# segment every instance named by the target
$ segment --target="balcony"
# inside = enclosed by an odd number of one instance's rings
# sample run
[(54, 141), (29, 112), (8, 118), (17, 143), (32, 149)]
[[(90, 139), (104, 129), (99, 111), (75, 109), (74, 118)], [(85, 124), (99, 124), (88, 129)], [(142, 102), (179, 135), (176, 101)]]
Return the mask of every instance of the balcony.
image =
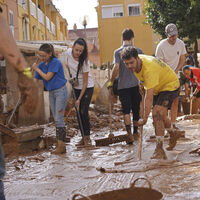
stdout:
[(56, 28), (54, 23), (52, 21), (51, 23), (51, 31), (53, 34), (54, 36), (56, 33)]
[(43, 12), (38, 8), (38, 21), (43, 25), (45, 25), (45, 16)]
[(37, 8), (35, 4), (30, 0), (30, 11), (31, 15), (37, 19), (37, 15), (36, 8)]
[(50, 30), (51, 32), (51, 24), (49, 19), (46, 15), (46, 26), (49, 32)]
[(19, 5), (25, 9), (26, 10), (28, 10), (28, 5), (27, 0), (18, 0), (18, 5)]

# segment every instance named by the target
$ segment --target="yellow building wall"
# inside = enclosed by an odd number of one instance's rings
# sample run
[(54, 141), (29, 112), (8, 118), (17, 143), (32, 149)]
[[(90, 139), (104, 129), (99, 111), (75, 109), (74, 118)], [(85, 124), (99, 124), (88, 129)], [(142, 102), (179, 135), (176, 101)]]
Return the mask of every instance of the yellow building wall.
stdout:
[[(30, 8), (26, 11), (24, 8), (19, 5), (18, 6), (18, 14), (19, 32), (19, 40), (23, 40), (23, 30), (22, 19), (25, 14), (29, 20), (29, 36), (30, 40), (62, 40), (61, 36), (60, 38), (61, 33), (60, 35), (61, 31), (63, 35), (63, 38), (67, 39), (67, 31), (65, 30), (67, 26), (67, 24), (58, 11), (52, 11), (50, 5), (46, 5), (45, 0), (32, 0), (36, 5), (37, 1), (38, 3), (37, 7), (39, 5), (42, 12), (44, 13), (45, 17), (45, 21), (46, 21), (46, 16), (55, 24), (56, 28), (56, 34), (54, 34), (46, 28), (46, 22), (45, 23), (45, 25), (41, 24), (38, 20), (30, 14)], [(35, 27), (35, 33), (34, 35), (33, 27)], [(65, 24), (63, 25), (60, 27), (61, 22)], [(0, 3), (4, 2), (4, 0), (0, 0)], [(28, 7), (29, 7), (29, 0), (28, 2)], [(62, 30), (64, 29), (65, 31)]]
[[(144, 1), (136, 0), (99, 0), (99, 4), (97, 8), (98, 20), (99, 41), (100, 51), (100, 58), (101, 64), (105, 63), (109, 61), (113, 62), (113, 54), (115, 49), (119, 48), (122, 44), (122, 37), (121, 39), (122, 31), (126, 28), (131, 28), (134, 32), (135, 37), (134, 41), (134, 45), (137, 47), (141, 48), (145, 54), (149, 54), (150, 55), (154, 54), (155, 49), (156, 45), (155, 45), (153, 40), (155, 36), (152, 30), (149, 25), (144, 25), (143, 22), (145, 18), (144, 19), (143, 11), (142, 11), (144, 7)], [(124, 17), (106, 18), (102, 19), (102, 10), (101, 6), (106, 5), (114, 5), (117, 4), (121, 4), (123, 5)], [(141, 15), (139, 16), (128, 16), (128, 4), (133, 4), (135, 3), (140, 3), (141, 7)]]
[(23, 26), (22, 22), (23, 16), (29, 16), (29, 15), (28, 11), (23, 8), (19, 5), (18, 6), (18, 19), (19, 33), (19, 40), (23, 40), (24, 39), (23, 36)]

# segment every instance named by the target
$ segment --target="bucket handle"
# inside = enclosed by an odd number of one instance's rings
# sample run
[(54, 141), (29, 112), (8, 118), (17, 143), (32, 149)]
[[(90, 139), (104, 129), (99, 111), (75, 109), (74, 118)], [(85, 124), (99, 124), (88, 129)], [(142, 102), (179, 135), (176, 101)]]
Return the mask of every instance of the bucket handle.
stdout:
[(134, 180), (134, 181), (130, 186), (130, 188), (135, 188), (135, 185), (137, 181), (143, 179), (141, 180), (145, 180), (148, 184), (149, 186), (149, 189), (152, 189), (152, 184), (151, 183), (147, 178), (143, 177), (140, 177)]
[(93, 200), (89, 197), (87, 197), (81, 194), (74, 194), (74, 197), (73, 195), (72, 200), (76, 200), (76, 197), (83, 197), (87, 199), (88, 200)]

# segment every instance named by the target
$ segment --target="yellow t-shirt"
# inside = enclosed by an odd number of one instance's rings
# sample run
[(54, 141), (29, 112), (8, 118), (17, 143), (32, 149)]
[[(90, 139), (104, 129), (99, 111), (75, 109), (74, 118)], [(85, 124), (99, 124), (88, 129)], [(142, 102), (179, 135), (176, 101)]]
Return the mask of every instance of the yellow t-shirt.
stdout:
[(147, 90), (153, 88), (154, 88), (154, 95), (156, 95), (161, 92), (164, 91), (173, 91), (179, 88), (180, 86), (179, 80), (176, 74), (167, 64), (156, 58), (151, 56), (143, 55), (139, 55), (139, 56), (142, 61), (142, 68), (140, 72), (138, 73), (135, 72), (136, 77), (141, 81), (143, 82), (144, 86)]

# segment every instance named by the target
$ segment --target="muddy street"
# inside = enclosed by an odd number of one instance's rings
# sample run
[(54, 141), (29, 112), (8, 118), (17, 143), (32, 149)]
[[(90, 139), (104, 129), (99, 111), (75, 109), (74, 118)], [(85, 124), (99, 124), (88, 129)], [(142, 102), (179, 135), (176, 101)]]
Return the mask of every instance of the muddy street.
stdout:
[[(199, 155), (188, 153), (193, 149), (199, 145), (200, 138), (199, 133), (199, 119), (187, 120), (183, 120), (179, 121), (178, 126), (186, 131), (186, 138), (180, 139), (173, 151), (166, 151), (168, 160), (151, 160), (150, 157), (152, 156), (155, 146), (155, 142), (149, 142), (145, 141), (153, 134), (152, 120), (150, 118), (144, 127), (143, 134), (143, 141), (142, 160), (138, 161), (138, 140), (132, 145), (128, 145), (124, 142), (111, 145), (107, 147), (96, 147), (88, 149), (82, 148), (78, 148), (74, 145), (80, 140), (80, 135), (75, 135), (67, 146), (67, 154), (61, 156), (53, 155), (48, 151), (26, 155), (21, 155), (18, 157), (9, 157), (6, 159), (7, 173), (4, 180), (6, 196), (8, 200), (54, 200), (52, 199), (62, 200), (71, 199), (73, 195), (79, 193), (87, 196), (105, 191), (109, 191), (124, 188), (128, 188), (133, 181), (139, 177), (145, 177), (151, 182), (152, 188), (160, 191), (163, 195), (163, 199), (172, 200), (195, 200), (200, 199), (200, 159)], [(109, 135), (109, 129), (106, 120), (107, 115), (103, 115), (98, 117), (99, 126), (95, 126), (92, 134), (93, 144), (95, 139), (100, 138), (104, 135)], [(120, 116), (119, 119), (114, 120), (113, 125), (113, 131), (115, 135), (124, 133), (122, 119)], [(54, 134), (54, 126), (45, 126), (45, 135)], [(139, 181), (136, 186), (145, 187), (149, 187), (144, 181)], [(105, 127), (100, 123), (104, 119)], [(167, 145), (167, 139), (164, 143), (165, 148)], [(90, 120), (94, 123), (97, 123), (97, 120)], [(103, 168), (104, 172), (99, 171)]]

